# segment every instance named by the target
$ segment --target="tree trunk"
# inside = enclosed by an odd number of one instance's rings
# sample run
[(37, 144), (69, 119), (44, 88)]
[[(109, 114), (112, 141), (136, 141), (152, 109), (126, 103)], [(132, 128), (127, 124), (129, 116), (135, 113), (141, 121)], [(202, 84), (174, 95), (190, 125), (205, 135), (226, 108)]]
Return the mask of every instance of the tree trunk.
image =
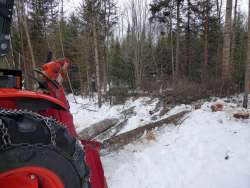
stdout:
[(234, 66), (234, 62), (236, 47), (236, 42), (238, 41), (236, 41), (237, 23), (237, 12), (238, 0), (235, 0), (234, 13), (233, 27), (232, 32), (233, 30), (232, 35), (232, 40), (231, 55), (231, 65)]
[[(78, 73), (79, 80), (80, 84), (80, 93), (82, 97), (84, 94), (84, 84), (83, 77), (84, 73), (82, 71), (83, 67), (82, 69), (81, 63), (77, 63)], [(79, 60), (79, 62), (82, 62), (82, 60)]]
[(109, 39), (109, 33), (110, 15), (109, 17), (110, 13), (110, 10), (108, 4), (111, 2), (109, 1), (105, 1), (104, 4), (105, 9), (104, 7), (104, 13), (107, 18), (107, 23), (105, 25), (105, 36), (106, 42), (105, 40), (103, 41), (104, 45), (104, 54), (103, 52), (104, 57), (103, 60), (104, 58), (103, 65), (103, 85), (105, 95), (107, 91), (108, 79), (108, 63), (109, 59), (108, 55)]
[(102, 142), (116, 136), (127, 124), (127, 120), (125, 120), (121, 122), (116, 124), (112, 127), (108, 129), (102, 133), (95, 137), (95, 140), (101, 142)]
[[(103, 69), (103, 87), (105, 95), (107, 92), (108, 83), (108, 40), (109, 40), (108, 38), (106, 43), (107, 43), (107, 44), (104, 44), (105, 45), (104, 54)], [(103, 42), (105, 43), (105, 41)]]
[(170, 33), (171, 37), (170, 35), (171, 39), (171, 58), (172, 74), (172, 79), (175, 80), (175, 72), (174, 57), (174, 47), (173, 32), (173, 16), (172, 14), (173, 10), (171, 10), (170, 15), (171, 13), (170, 18)]
[(248, 97), (250, 86), (250, 0), (249, 1), (249, 6), (248, 23), (248, 47), (247, 60), (245, 70), (245, 92), (243, 104), (243, 107), (246, 108), (248, 107)]
[(28, 70), (28, 66), (25, 57), (24, 41), (23, 32), (23, 22), (22, 15), (24, 14), (23, 12), (24, 10), (22, 8), (23, 5), (20, 5), (21, 2), (19, 1), (17, 1), (16, 5), (17, 17), (19, 32), (20, 41), (21, 45), (21, 56), (20, 54), (21, 60), (20, 58), (21, 66), (22, 71), (23, 69), (24, 76), (24, 80), (25, 80), (24, 84), (24, 88), (29, 89), (29, 88), (31, 89), (32, 88), (32, 84), (28, 76), (28, 72), (32, 72)]
[(180, 76), (180, 61), (179, 63), (180, 57), (179, 59), (180, 55), (180, 0), (177, 0), (177, 24), (176, 39), (176, 68), (175, 75), (176, 73), (175, 77), (177, 80)]
[(15, 62), (14, 52), (12, 43), (12, 39), (10, 37), (10, 50), (11, 54), (10, 52), (11, 55), (13, 67), (11, 68), (16, 69), (20, 69), (21, 68), (17, 62)]
[(186, 75), (189, 76), (190, 72), (190, 41), (191, 37), (190, 34), (191, 36), (190, 27), (191, 11), (191, 0), (189, 0), (187, 1), (188, 5), (187, 20), (187, 27), (186, 31), (187, 29), (186, 33), (187, 31), (186, 42)]
[(221, 55), (222, 44), (221, 37), (222, 34), (221, 21), (221, 19), (222, 5), (222, 3), (223, 5), (222, 0), (217, 0), (216, 3), (217, 19), (218, 28), (217, 33), (217, 40), (218, 38), (217, 45), (216, 59), (215, 72), (215, 77), (217, 81), (219, 79), (220, 71)]
[(30, 36), (27, 22), (27, 17), (25, 13), (24, 6), (23, 8), (24, 4), (24, 1), (22, 0), (21, 2), (22, 6), (21, 4), (22, 8), (20, 9), (23, 9), (22, 14), (23, 12), (22, 19), (23, 25), (27, 40), (28, 45), (31, 58), (32, 66), (33, 71), (36, 67), (36, 63), (35, 59), (32, 45)]
[(222, 79), (225, 83), (226, 82), (231, 80), (231, 75), (230, 60), (231, 42), (231, 31), (232, 13), (232, 0), (227, 0), (226, 10), (226, 14), (224, 32), (223, 50), (223, 56), (222, 73)]
[(202, 75), (202, 80), (204, 84), (207, 80), (208, 68), (208, 36), (209, 22), (208, 24), (209, 20), (209, 0), (206, 0), (206, 3), (204, 7), (205, 8), (204, 12), (205, 16), (204, 29), (204, 61)]
[[(26, 69), (28, 75), (30, 73), (32, 75), (36, 77), (38, 75), (32, 71), (36, 68), (36, 63), (32, 45), (29, 31), (28, 26), (27, 20), (27, 16), (25, 12), (26, 12), (24, 6), (24, 0), (21, 0), (19, 7), (21, 11), (21, 21), (23, 25), (24, 30), (26, 37), (28, 45), (29, 51), (31, 58), (31, 63), (30, 65), (26, 65)], [(33, 85), (31, 81), (30, 83), (28, 76), (26, 75), (27, 76), (26, 79), (28, 80), (26, 80), (28, 84), (30, 89), (33, 89), (34, 86)], [(26, 64), (26, 62), (24, 63)]]
[(92, 92), (90, 88), (90, 78), (89, 80), (90, 76), (89, 71), (88, 61), (87, 63), (86, 73), (87, 87), (87, 93), (88, 95), (92, 95), (91, 92)]
[(89, 140), (93, 139), (104, 132), (111, 128), (115, 126), (119, 121), (118, 119), (106, 119), (94, 124), (83, 130), (79, 133), (79, 137), (84, 140)]
[(93, 18), (93, 32), (94, 48), (95, 59), (96, 73), (96, 80), (98, 96), (98, 103), (99, 109), (102, 105), (101, 96), (101, 89), (100, 74), (100, 70), (99, 53), (98, 46), (97, 31), (96, 20), (94, 19), (96, 19), (93, 15), (92, 20)]
[(168, 124), (173, 124), (178, 125), (185, 115), (186, 115), (191, 111), (183, 111), (169, 117), (156, 122), (150, 123), (141, 127), (139, 127), (136, 129), (130, 131), (111, 138), (103, 142), (103, 148), (111, 151), (114, 150), (116, 150), (128, 144), (137, 140), (142, 137), (145, 133), (156, 129), (164, 126)]
[(61, 48), (61, 50), (63, 58), (65, 58), (64, 46), (63, 41), (63, 28), (62, 28), (64, 20), (64, 2), (65, 1), (61, 0), (61, 9), (60, 16), (59, 31), (59, 36)]

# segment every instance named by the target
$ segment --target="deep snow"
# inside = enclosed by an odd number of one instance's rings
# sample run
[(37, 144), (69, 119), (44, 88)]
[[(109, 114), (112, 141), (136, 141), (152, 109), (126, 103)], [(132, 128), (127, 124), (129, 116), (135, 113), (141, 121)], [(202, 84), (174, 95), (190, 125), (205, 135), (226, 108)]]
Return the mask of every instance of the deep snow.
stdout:
[[(249, 188), (250, 186), (250, 120), (237, 120), (232, 117), (232, 113), (240, 109), (236, 104), (230, 103), (226, 103), (225, 111), (213, 113), (210, 108), (211, 103), (206, 101), (199, 110), (194, 110), (186, 117), (184, 122), (179, 126), (170, 125), (154, 132), (154, 139), (148, 140), (144, 138), (137, 142), (127, 146), (121, 151), (111, 153), (102, 157), (102, 159), (109, 187), (110, 188), (184, 188)], [(123, 106), (118, 106), (110, 107), (106, 104), (97, 112), (78, 110), (78, 106), (71, 103), (72, 111), (78, 111), (74, 116), (77, 123), (87, 122), (84, 126), (89, 126), (89, 124), (107, 117), (121, 117), (119, 113), (125, 109), (134, 106), (137, 114), (130, 118), (127, 126), (123, 131), (124, 132), (140, 126), (146, 122), (152, 121), (149, 111), (155, 108), (157, 99), (142, 98), (134, 101), (132, 99)], [(169, 115), (187, 108), (191, 109), (191, 106), (182, 105), (175, 108), (168, 113)], [(96, 109), (95, 105), (85, 99), (85, 103), (89, 105), (91, 108)], [(237, 99), (242, 97), (235, 97)]]

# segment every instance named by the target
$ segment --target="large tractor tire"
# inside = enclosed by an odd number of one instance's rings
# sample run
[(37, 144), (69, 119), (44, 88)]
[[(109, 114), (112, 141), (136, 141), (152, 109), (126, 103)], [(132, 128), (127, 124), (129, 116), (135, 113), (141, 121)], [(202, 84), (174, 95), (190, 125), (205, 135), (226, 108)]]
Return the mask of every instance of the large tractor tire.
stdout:
[[(6, 174), (7, 177), (17, 173), (31, 174), (33, 176), (38, 178), (40, 187), (43, 188), (90, 188), (89, 179), (89, 170), (85, 162), (85, 156), (84, 151), (79, 141), (71, 137), (68, 132), (64, 127), (64, 126), (52, 119), (28, 112), (18, 111), (12, 111), (0, 110), (0, 175)], [(41, 186), (46, 184), (46, 187)]]

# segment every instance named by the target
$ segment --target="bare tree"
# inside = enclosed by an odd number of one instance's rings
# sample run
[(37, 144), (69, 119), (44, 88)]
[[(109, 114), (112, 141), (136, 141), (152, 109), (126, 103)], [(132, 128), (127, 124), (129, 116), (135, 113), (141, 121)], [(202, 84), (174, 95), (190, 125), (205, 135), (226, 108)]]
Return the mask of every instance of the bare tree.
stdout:
[(235, 55), (236, 47), (236, 41), (237, 43), (236, 39), (237, 21), (237, 17), (238, 11), (237, 13), (238, 0), (235, 0), (234, 11), (233, 27), (232, 30), (233, 31), (232, 34), (232, 39), (231, 54), (231, 64), (233, 64)]
[[(170, 33), (171, 49), (171, 58), (172, 74), (173, 81), (175, 78), (175, 66), (174, 62), (175, 64), (174, 60), (175, 62), (174, 55), (174, 43), (173, 28), (173, 8), (171, 8), (170, 15)], [(189, 66), (189, 61), (188, 64)]]
[[(18, 58), (21, 65), (21, 69), (23, 70), (24, 74), (24, 78), (26, 82), (25, 83), (25, 88), (30, 88), (32, 87), (32, 83), (29, 81), (28, 72), (31, 72), (28, 69), (28, 65), (25, 58), (24, 40), (23, 31), (23, 25), (22, 21), (23, 21), (22, 17), (23, 13), (22, 14), (23, 8), (20, 4), (22, 2), (18, 1), (16, 4), (17, 23), (18, 31), (19, 31), (20, 47), (21, 47), (19, 52), (18, 53), (19, 58)], [(18, 52), (16, 51), (14, 51), (14, 54)]]
[(223, 81), (227, 81), (231, 79), (231, 75), (230, 60), (231, 42), (231, 35), (232, 11), (232, 0), (227, 0), (226, 11), (225, 25), (224, 29), (224, 33), (223, 50), (223, 56), (222, 73), (222, 79)]
[(98, 106), (100, 107), (102, 106), (101, 95), (101, 89), (100, 72), (100, 68), (99, 55), (98, 44), (97, 31), (96, 20), (94, 16), (92, 16), (92, 29), (93, 33), (94, 47), (95, 60), (96, 72), (96, 82), (97, 86), (98, 100)]
[[(219, 39), (219, 35), (220, 37), (222, 31), (221, 26), (221, 22), (222, 6), (222, 0), (216, 0), (216, 14), (218, 27), (217, 34), (218, 38)], [(216, 58), (215, 71), (215, 75), (216, 79), (218, 79), (219, 71), (219, 66), (221, 59), (221, 40), (219, 40), (218, 39), (217, 43), (217, 51)]]
[(104, 47), (105, 48), (104, 57), (103, 76), (103, 80), (104, 90), (106, 94), (107, 86), (108, 84), (110, 87), (109, 69), (109, 63), (108, 65), (109, 59), (109, 51), (110, 41), (110, 37), (113, 33), (112, 30), (114, 26), (117, 22), (117, 6), (114, 0), (105, 0), (104, 3), (104, 25)]
[(248, 96), (250, 88), (250, 0), (249, 1), (249, 5), (248, 22), (248, 49), (246, 65), (245, 70), (245, 92), (243, 104), (243, 107), (246, 108), (248, 107)]
[(191, 33), (190, 29), (191, 13), (191, 0), (187, 0), (187, 20), (186, 35), (186, 73), (188, 77), (190, 73), (190, 53)]
[(181, 1), (179, 0), (177, 0), (176, 4), (177, 3), (176, 7), (177, 5), (177, 18), (176, 33), (176, 63), (175, 78), (179, 78), (180, 74), (180, 9)]
[(204, 61), (202, 75), (203, 73), (202, 77), (204, 83), (205, 82), (207, 81), (207, 75), (208, 59), (208, 41), (209, 19), (209, 11), (210, 13), (209, 8), (210, 10), (209, 5), (209, 0), (206, 0), (204, 5), (204, 9), (203, 11), (204, 17), (203, 15), (204, 19)]
[(144, 54), (142, 54), (142, 43), (145, 37), (146, 32), (147, 28), (148, 18), (149, 11), (148, 10), (147, 1), (137, 0), (130, 0), (129, 2), (127, 11), (126, 11), (128, 26), (131, 26), (131, 47), (133, 50), (133, 61), (135, 72), (134, 70), (135, 82), (136, 87), (138, 90), (141, 86), (142, 81), (143, 73), (145, 66), (144, 62), (142, 60)]
[(22, 15), (23, 13), (22, 17), (22, 21), (26, 36), (28, 45), (30, 52), (31, 60), (32, 64), (32, 68), (34, 69), (36, 68), (36, 64), (34, 54), (32, 45), (30, 37), (28, 25), (27, 20), (27, 16), (25, 12), (26, 12), (24, 6), (24, 1), (22, 0), (20, 6), (21, 4)]

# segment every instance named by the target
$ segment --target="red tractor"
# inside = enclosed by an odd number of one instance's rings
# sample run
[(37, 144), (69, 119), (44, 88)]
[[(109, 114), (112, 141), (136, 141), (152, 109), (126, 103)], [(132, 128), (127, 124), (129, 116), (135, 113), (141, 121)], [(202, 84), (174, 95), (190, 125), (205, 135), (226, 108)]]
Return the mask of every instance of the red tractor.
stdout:
[[(38, 78), (32, 78), (37, 82), (39, 87), (36, 91), (27, 91), (22, 89), (22, 72), (17, 70), (0, 70), (0, 187), (3, 188), (99, 188), (107, 188), (106, 182), (99, 154), (100, 144), (96, 142), (86, 141), (79, 140), (74, 127), (72, 115), (69, 110), (69, 105), (64, 93), (64, 89), (62, 85), (62, 78), (70, 63), (68, 59), (61, 59), (48, 62), (39, 70), (35, 70), (37, 75), (42, 75)], [(10, 39), (9, 34), (14, 0), (0, 0), (0, 55), (3, 56), (8, 52)]]

